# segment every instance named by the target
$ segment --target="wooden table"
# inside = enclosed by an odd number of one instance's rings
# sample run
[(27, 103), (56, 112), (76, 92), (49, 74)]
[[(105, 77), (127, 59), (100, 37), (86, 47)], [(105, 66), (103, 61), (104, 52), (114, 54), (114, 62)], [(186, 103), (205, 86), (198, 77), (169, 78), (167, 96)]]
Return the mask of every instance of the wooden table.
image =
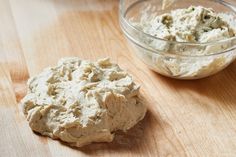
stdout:
[[(33, 157), (98, 156), (130, 156), (191, 157), (231, 157), (236, 156), (236, 61), (225, 70), (214, 76), (204, 79), (192, 81), (182, 81), (166, 78), (151, 71), (141, 62), (135, 56), (125, 40), (118, 23), (118, 0), (0, 0), (0, 92), (0, 157)], [(25, 118), (22, 114), (18, 102), (26, 94), (26, 82), (29, 77), (36, 74), (47, 66), (56, 64), (57, 60), (65, 56), (78, 56), (84, 59), (94, 60), (107, 56), (131, 73), (136, 81), (141, 84), (141, 92), (148, 108), (148, 112), (145, 119), (125, 134), (118, 132), (114, 142), (93, 144), (79, 149), (68, 147), (64, 143), (34, 134), (29, 127)]]

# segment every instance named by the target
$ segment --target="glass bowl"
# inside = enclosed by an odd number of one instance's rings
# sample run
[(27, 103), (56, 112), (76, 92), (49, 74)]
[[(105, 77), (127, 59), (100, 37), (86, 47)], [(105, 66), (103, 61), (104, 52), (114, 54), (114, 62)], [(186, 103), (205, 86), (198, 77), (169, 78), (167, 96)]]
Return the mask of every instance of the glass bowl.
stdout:
[(235, 60), (236, 56), (236, 37), (230, 37), (232, 38), (217, 41), (204, 43), (182, 42), (170, 41), (163, 39), (161, 39), (146, 33), (133, 24), (143, 19), (144, 13), (147, 18), (153, 16), (169, 12), (172, 10), (190, 7), (191, 5), (198, 6), (202, 6), (208, 8), (213, 8), (217, 12), (223, 13), (230, 15), (231, 21), (236, 21), (236, 11), (235, 6), (227, 2), (219, 0), (177, 0), (167, 7), (168, 8), (163, 9), (163, 0), (120, 0), (119, 11), (119, 15), (120, 25), (123, 32), (139, 58), (151, 69), (161, 74), (172, 78), (181, 79), (198, 79), (212, 75), (222, 70)]

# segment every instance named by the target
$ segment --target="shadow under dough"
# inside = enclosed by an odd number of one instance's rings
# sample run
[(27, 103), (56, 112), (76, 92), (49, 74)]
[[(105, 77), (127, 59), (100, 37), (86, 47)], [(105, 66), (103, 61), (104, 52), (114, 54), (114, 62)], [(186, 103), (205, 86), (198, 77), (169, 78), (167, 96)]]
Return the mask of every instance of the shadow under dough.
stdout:
[[(124, 151), (125, 152), (129, 151), (133, 153), (135, 152), (139, 153), (139, 148), (141, 148), (140, 144), (144, 143), (146, 137), (145, 134), (147, 128), (148, 122), (153, 116), (151, 112), (147, 110), (147, 112), (143, 120), (142, 120), (133, 127), (126, 132), (120, 131), (118, 131), (114, 132), (115, 136), (112, 142), (103, 142), (93, 143), (80, 147), (70, 146), (69, 144), (58, 139), (51, 139), (56, 142), (60, 142), (63, 146), (69, 147), (76, 150), (81, 151), (86, 154), (91, 155), (99, 154), (97, 153), (99, 152), (107, 150), (116, 152), (120, 152)], [(40, 136), (40, 140), (43, 144), (47, 143), (47, 138), (50, 138), (37, 132), (33, 131), (33, 133), (39, 136)]]
[(146, 136), (145, 132), (147, 131), (147, 126), (149, 122), (148, 122), (153, 116), (151, 112), (149, 111), (147, 111), (147, 112), (143, 120), (142, 120), (133, 127), (126, 132), (120, 131), (113, 132), (115, 133), (115, 136), (112, 142), (108, 143), (106, 142), (92, 143), (88, 145), (81, 147), (77, 147), (69, 146), (67, 143), (60, 141), (61, 144), (83, 152), (84, 153), (89, 155), (93, 155), (97, 154), (102, 151), (108, 150), (111, 152), (120, 152), (124, 151), (125, 152), (129, 151), (133, 153), (138, 152), (136, 153), (140, 153), (139, 151), (142, 146), (140, 145), (143, 143), (145, 143)]

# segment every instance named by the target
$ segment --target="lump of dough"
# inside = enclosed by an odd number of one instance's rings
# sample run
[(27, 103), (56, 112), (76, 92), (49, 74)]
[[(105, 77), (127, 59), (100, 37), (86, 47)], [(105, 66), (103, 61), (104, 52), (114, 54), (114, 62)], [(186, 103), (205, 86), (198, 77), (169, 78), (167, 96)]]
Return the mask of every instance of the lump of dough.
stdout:
[(27, 119), (32, 130), (55, 139), (59, 139), (70, 144), (70, 145), (79, 147), (94, 142), (111, 142), (114, 137), (114, 131), (119, 130), (126, 131), (132, 127), (145, 116), (146, 108), (140, 101), (139, 96), (139, 86), (134, 83), (131, 76), (116, 64), (111, 63), (109, 59), (106, 58), (95, 62), (91, 62), (74, 57), (75, 58), (65, 58), (60, 60), (57, 66), (48, 68), (36, 76), (28, 80), (28, 93), (22, 100), (23, 111)]

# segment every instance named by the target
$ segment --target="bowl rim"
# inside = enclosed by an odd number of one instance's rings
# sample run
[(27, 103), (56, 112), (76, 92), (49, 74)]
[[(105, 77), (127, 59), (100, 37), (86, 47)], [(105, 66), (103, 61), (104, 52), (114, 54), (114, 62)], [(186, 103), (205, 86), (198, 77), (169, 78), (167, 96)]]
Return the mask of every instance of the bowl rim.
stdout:
[[(121, 20), (132, 29), (150, 38), (152, 38), (156, 40), (164, 41), (165, 42), (175, 44), (181, 44), (195, 46), (206, 46), (218, 44), (221, 44), (225, 42), (231, 41), (236, 39), (236, 36), (229, 38), (215, 41), (209, 42), (196, 43), (192, 42), (185, 42), (171, 41), (151, 35), (147, 33), (146, 33), (140, 29), (139, 29), (131, 24), (125, 17), (130, 9), (135, 5), (143, 1), (148, 1), (146, 0), (138, 0), (132, 4), (126, 9), (128, 10), (124, 10), (124, 7), (122, 6), (125, 0), (120, 0), (119, 11), (120, 16), (120, 20)], [(219, 3), (224, 6), (230, 8), (235, 14), (235, 18), (236, 16), (236, 6), (228, 2), (226, 2), (223, 0), (214, 0), (214, 2)], [(235, 45), (231, 47), (231, 50), (235, 48), (236, 48), (236, 45)], [(214, 54), (216, 54), (223, 53), (221, 52), (217, 53)]]

